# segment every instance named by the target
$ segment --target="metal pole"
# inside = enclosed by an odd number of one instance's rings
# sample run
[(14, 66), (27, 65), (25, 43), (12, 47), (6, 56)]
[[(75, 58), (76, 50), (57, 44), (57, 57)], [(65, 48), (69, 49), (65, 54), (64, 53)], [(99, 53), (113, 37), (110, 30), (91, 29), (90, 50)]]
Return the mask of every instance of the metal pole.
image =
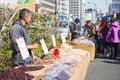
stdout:
[(82, 27), (82, 0), (80, 0), (80, 24)]
[(55, 27), (58, 27), (57, 23), (58, 21), (58, 4), (57, 0), (55, 0)]
[[(3, 10), (2, 14), (3, 16), (2, 20), (4, 21), (4, 0), (3, 1)], [(4, 23), (3, 21), (2, 24)]]

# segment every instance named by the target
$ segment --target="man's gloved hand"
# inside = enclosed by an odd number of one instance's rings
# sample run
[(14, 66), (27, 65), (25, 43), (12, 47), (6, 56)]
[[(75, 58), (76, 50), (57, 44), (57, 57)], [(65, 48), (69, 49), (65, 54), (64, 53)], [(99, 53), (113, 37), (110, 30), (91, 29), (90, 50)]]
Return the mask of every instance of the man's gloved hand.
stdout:
[(30, 62), (30, 57), (26, 58), (24, 61), (24, 65), (28, 65)]

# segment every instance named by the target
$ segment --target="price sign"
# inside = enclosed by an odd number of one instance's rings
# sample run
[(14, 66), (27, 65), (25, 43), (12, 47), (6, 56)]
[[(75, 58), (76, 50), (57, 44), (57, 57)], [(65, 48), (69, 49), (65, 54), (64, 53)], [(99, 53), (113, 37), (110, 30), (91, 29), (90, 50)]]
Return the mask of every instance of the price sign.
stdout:
[(20, 39), (16, 39), (16, 41), (18, 45), (20, 52), (24, 61), (26, 59), (29, 57), (30, 57), (27, 47), (23, 38), (18, 38)]
[(44, 54), (48, 54), (48, 49), (44, 40), (45, 39), (41, 39), (40, 42), (42, 46), (44, 53)]
[(66, 39), (64, 35), (64, 34), (61, 33), (61, 37), (63, 45), (65, 42), (66, 44)]
[(51, 35), (51, 37), (53, 44), (54, 48), (56, 46), (56, 42), (55, 37), (54, 35)]

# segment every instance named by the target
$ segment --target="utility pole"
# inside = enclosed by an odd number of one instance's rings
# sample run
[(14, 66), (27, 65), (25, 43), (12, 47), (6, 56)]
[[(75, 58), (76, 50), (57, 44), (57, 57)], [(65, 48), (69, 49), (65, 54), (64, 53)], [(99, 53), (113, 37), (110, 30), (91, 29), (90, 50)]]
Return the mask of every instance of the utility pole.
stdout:
[(80, 24), (82, 27), (82, 8), (83, 10), (82, 4), (82, 0), (80, 0)]
[(55, 0), (55, 27), (58, 27), (58, 0)]
[[(2, 16), (3, 14), (2, 20), (4, 21), (5, 19), (4, 20), (5, 14), (4, 16), (5, 9), (4, 0), (3, 0), (3, 4), (2, 7), (3, 5), (2, 9), (3, 7), (2, 12)], [(2, 22), (2, 26), (3, 24), (4, 22)]]

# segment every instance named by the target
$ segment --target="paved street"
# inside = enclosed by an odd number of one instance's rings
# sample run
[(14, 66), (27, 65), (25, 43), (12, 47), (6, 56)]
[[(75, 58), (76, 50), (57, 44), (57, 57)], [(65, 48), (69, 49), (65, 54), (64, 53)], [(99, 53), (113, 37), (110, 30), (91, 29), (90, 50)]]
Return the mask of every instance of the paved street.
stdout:
[(91, 63), (88, 69), (87, 75), (85, 80), (120, 80), (120, 60), (119, 56), (117, 60), (114, 60), (106, 58), (102, 55), (97, 55), (97, 56), (94, 61), (94, 62)]

